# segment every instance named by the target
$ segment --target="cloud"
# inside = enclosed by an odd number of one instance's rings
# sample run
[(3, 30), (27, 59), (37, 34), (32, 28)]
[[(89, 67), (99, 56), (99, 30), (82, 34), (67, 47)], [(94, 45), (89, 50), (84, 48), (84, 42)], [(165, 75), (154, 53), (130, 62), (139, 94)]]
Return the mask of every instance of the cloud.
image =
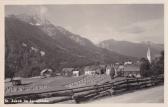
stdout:
[(31, 7), (31, 11), (36, 14), (38, 14), (41, 18), (45, 16), (46, 14), (47, 16), (48, 8), (45, 6), (41, 5), (39, 6), (35, 6), (37, 7), (33, 6)]
[(141, 33), (145, 31), (146, 30), (142, 27), (138, 26), (128, 26), (130, 27), (123, 28), (120, 30), (121, 32), (130, 33)]
[(164, 39), (164, 23), (163, 19), (152, 19), (154, 20), (149, 20), (141, 22), (137, 22), (132, 24), (128, 26), (122, 27), (119, 31), (120, 35), (125, 35), (122, 37), (120, 37), (127, 40), (128, 39), (134, 41), (144, 41), (148, 40), (156, 42), (160, 42), (163, 43)]
[[(95, 43), (99, 43), (99, 42), (104, 40), (111, 39), (121, 40), (134, 42), (151, 41), (158, 43), (163, 43), (164, 39), (164, 24), (163, 19), (152, 19), (154, 20), (149, 20), (138, 22), (133, 23), (127, 26), (121, 26), (120, 28), (116, 28), (110, 25), (103, 25), (99, 26), (87, 25), (82, 27), (78, 29), (78, 33), (82, 35), (81, 36), (85, 37), (89, 39), (93, 42)], [(77, 32), (77, 29), (76, 30)]]
[(97, 43), (104, 40), (111, 39), (123, 40), (135, 42), (136, 41), (141, 41), (150, 40), (150, 41), (163, 43), (164, 37), (164, 26), (163, 15), (164, 17), (163, 10), (163, 5), (152, 5), (154, 4), (146, 5), (137, 5), (133, 4), (135, 5), (66, 5), (54, 6), (48, 5), (29, 6), (31, 5), (21, 6), (7, 6), (9, 7), (4, 9), (6, 10), (6, 14), (21, 14), (19, 13), (33, 14), (41, 16), (41, 19), (48, 19), (56, 25), (64, 27), (70, 31), (77, 34), (89, 39), (95, 43)]
[(38, 7), (40, 8), (40, 14), (42, 15), (46, 14), (48, 10), (47, 7), (43, 6)]

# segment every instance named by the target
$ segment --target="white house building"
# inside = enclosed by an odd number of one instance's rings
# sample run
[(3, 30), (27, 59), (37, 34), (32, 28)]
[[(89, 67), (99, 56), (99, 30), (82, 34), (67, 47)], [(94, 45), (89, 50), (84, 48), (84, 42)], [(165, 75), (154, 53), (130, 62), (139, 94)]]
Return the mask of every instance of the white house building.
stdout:
[(78, 77), (79, 75), (79, 71), (73, 71), (72, 74), (74, 77)]

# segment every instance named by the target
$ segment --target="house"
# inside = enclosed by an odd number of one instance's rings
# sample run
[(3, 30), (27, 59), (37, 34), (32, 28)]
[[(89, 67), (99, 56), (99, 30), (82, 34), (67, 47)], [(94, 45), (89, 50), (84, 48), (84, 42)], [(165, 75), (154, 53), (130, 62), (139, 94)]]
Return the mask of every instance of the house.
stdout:
[(20, 77), (14, 77), (12, 80), (12, 85), (15, 85), (13, 86), (17, 85), (21, 85), (22, 84), (21, 81), (22, 78)]
[(76, 67), (78, 68), (74, 68), (72, 72), (72, 76), (77, 77), (84, 74), (84, 69), (83, 71), (84, 67)]
[(140, 66), (138, 65), (133, 64), (131, 65), (125, 65), (124, 68), (123, 72), (123, 76), (127, 77), (127, 76), (131, 77), (129, 76), (140, 77)]
[(61, 73), (55, 73), (55, 76), (61, 76)]
[(73, 72), (74, 68), (63, 68), (62, 71), (62, 75), (65, 76), (72, 76), (73, 74)]
[(40, 72), (40, 76), (44, 78), (49, 77), (52, 75), (53, 71), (52, 69), (45, 69)]
[(116, 76), (123, 76), (124, 67), (125, 66), (121, 64), (114, 67), (116, 67)]
[(117, 62), (116, 61), (115, 65), (119, 65), (121, 63)]
[(72, 76), (77, 77), (79, 76), (79, 71), (78, 70), (74, 70), (73, 72), (72, 70)]
[(84, 75), (94, 75), (95, 73), (95, 69), (92, 69), (94, 68), (90, 66), (86, 66), (85, 68), (84, 66)]
[(82, 73), (81, 69), (77, 68), (63, 68), (62, 71), (62, 75), (65, 76), (70, 76), (77, 77), (81, 75), (82, 74), (81, 71)]
[(88, 66), (84, 67), (84, 75), (90, 75), (101, 74), (101, 70), (99, 66), (97, 65), (90, 65), (92, 66)]
[(134, 63), (131, 61), (126, 61), (125, 63), (124, 61), (124, 65), (130, 65)]

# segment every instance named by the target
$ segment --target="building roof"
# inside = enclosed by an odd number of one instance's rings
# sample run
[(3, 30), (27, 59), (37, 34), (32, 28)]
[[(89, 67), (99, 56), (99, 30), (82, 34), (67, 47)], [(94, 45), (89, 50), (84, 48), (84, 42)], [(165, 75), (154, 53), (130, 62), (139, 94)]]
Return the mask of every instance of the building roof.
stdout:
[(44, 73), (48, 73), (46, 72), (51, 73), (53, 72), (52, 69), (47, 69), (47, 68), (43, 70), (40, 72), (40, 75), (44, 75)]
[(140, 67), (137, 65), (128, 65), (124, 66), (124, 71), (140, 71)]
[(69, 71), (69, 72), (75, 69), (73, 68), (63, 68), (62, 71)]
[(104, 64), (98, 65), (102, 68), (105, 68), (107, 66)]
[(115, 67), (117, 71), (123, 71), (124, 67), (124, 65), (117, 65), (119, 66), (116, 65)]
[(79, 73), (79, 71), (73, 71), (73, 73)]
[(100, 67), (95, 65), (91, 65), (93, 66), (86, 66), (84, 69), (84, 71), (90, 71), (98, 69), (100, 69)]

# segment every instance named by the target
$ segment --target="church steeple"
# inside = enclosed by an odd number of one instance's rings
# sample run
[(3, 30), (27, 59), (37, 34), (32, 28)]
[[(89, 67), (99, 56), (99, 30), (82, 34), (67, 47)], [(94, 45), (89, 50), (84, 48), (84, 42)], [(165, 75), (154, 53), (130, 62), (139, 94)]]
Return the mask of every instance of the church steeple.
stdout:
[(151, 63), (151, 55), (150, 48), (148, 46), (147, 54), (147, 58), (150, 63)]

